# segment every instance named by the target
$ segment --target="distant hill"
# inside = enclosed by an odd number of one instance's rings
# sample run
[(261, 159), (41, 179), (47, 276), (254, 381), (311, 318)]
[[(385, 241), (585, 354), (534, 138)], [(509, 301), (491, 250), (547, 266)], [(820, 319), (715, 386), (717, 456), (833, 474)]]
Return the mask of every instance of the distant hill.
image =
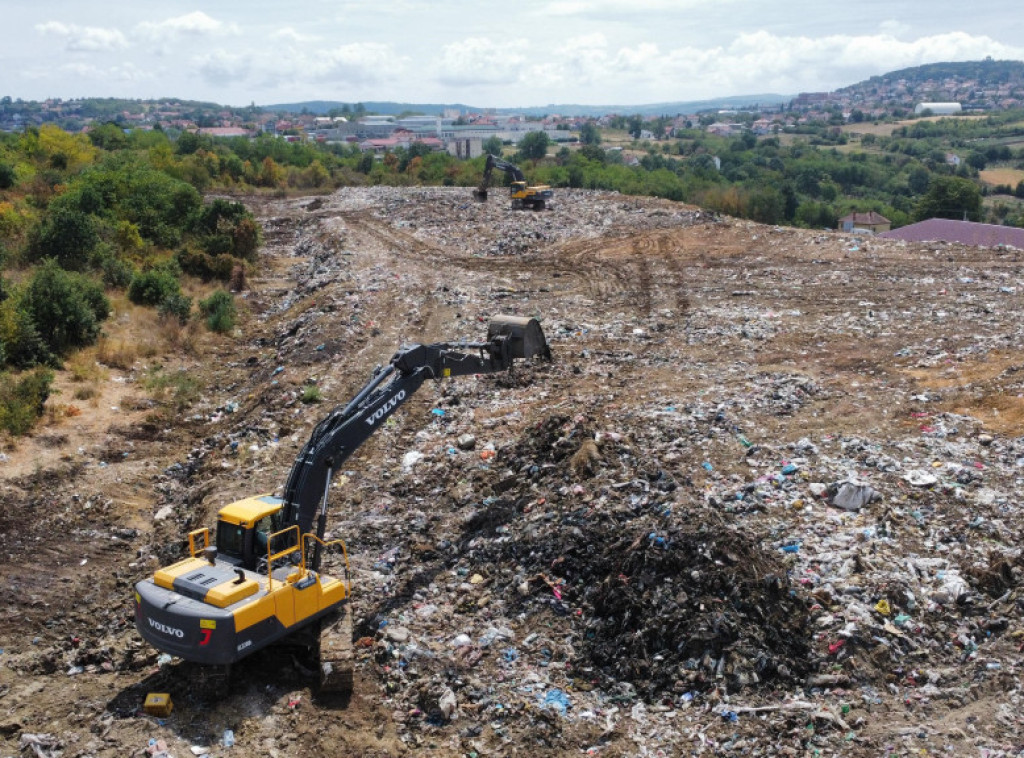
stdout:
[(912, 84), (919, 84), (944, 79), (977, 80), (982, 87), (1007, 83), (1024, 82), (1024, 61), (986, 59), (981, 61), (955, 62), (943, 62), (923, 65), (899, 70), (876, 76), (838, 91), (844, 91), (878, 83), (890, 83), (902, 80)]
[(911, 112), (917, 104), (924, 102), (959, 102), (966, 112), (988, 112), (1020, 107), (1024, 102), (1024, 61), (986, 59), (981, 61), (953, 62), (941, 62), (892, 71), (834, 91), (831, 97), (837, 101), (868, 111), (885, 111), (898, 116), (900, 111)]
[[(762, 108), (779, 106), (789, 101), (791, 97), (778, 94), (756, 94), (695, 101), (682, 101), (637, 105), (601, 105), (551, 104), (540, 106), (494, 108), (460, 103), (406, 103), (387, 101), (364, 101), (360, 103), (367, 112), (386, 115), (397, 115), (403, 113), (417, 113), (427, 115), (438, 115), (450, 109), (466, 113), (492, 112), (499, 114), (521, 114), (535, 116), (554, 114), (565, 116), (590, 116), (597, 117), (608, 114), (673, 115), (723, 109), (734, 110), (758, 107)], [(260, 106), (265, 111), (296, 113), (306, 112), (323, 116), (332, 110), (341, 110), (345, 105), (352, 109), (358, 104), (319, 100), (282, 104), (271, 104)]]

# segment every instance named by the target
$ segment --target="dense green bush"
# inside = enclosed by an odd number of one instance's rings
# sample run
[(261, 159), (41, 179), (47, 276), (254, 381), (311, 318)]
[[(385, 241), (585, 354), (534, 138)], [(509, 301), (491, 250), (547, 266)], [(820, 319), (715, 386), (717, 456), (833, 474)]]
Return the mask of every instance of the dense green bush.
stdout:
[(54, 258), (63, 268), (70, 270), (82, 270), (87, 266), (92, 251), (100, 239), (94, 218), (87, 213), (69, 208), (57, 207), (45, 216), (39, 225), (33, 230), (29, 244), (29, 249), (32, 259)]
[(142, 305), (158, 306), (169, 298), (180, 295), (180, 284), (177, 276), (171, 271), (165, 268), (155, 268), (137, 274), (132, 278), (128, 288), (128, 297), (134, 303)]
[(5, 162), (0, 162), (0, 189), (8, 189), (14, 186), (16, 179), (16, 174), (13, 166)]
[(27, 369), (39, 364), (56, 364), (56, 359), (40, 336), (30, 314), (19, 308), (20, 296), (10, 298), (0, 303), (0, 353), (2, 357), (0, 366), (10, 366), (20, 369)]
[(16, 379), (7, 373), (0, 373), (0, 429), (5, 430), (14, 436), (20, 436), (28, 432), (44, 411), (44, 405), (49, 396), (54, 374), (50, 369), (38, 368), (33, 371), (25, 374)]
[(199, 302), (200, 312), (205, 316), (208, 328), (220, 334), (229, 331), (235, 326), (236, 310), (234, 300), (230, 293), (223, 290), (217, 290), (206, 299)]
[(194, 229), (201, 241), (203, 249), (211, 255), (228, 254), (248, 260), (253, 258), (260, 242), (259, 228), (244, 205), (217, 198), (197, 213)]
[(102, 276), (105, 286), (123, 289), (128, 287), (136, 274), (136, 268), (129, 262), (114, 254), (100, 255), (96, 262), (97, 267)]
[(191, 315), (192, 303), (192, 298), (179, 293), (167, 297), (159, 304), (158, 311), (162, 316), (174, 317), (183, 325), (187, 323)]
[(190, 245), (182, 248), (176, 253), (175, 258), (184, 273), (199, 277), (206, 281), (217, 279), (225, 281), (229, 279), (235, 266), (240, 262), (230, 254), (211, 255)]
[(110, 305), (101, 285), (81, 274), (65, 271), (53, 259), (48, 259), (38, 268), (22, 294), (18, 308), (29, 316), (36, 331), (52, 353), (57, 356), (63, 356), (71, 349), (92, 344), (99, 335), (101, 322), (110, 315)]
[(120, 222), (127, 221), (134, 225), (144, 241), (163, 247), (172, 247), (180, 243), (202, 204), (200, 195), (194, 187), (159, 170), (131, 152), (112, 153), (102, 164), (87, 169), (70, 183), (66, 192), (53, 201), (51, 211), (69, 209), (92, 215), (113, 233)]

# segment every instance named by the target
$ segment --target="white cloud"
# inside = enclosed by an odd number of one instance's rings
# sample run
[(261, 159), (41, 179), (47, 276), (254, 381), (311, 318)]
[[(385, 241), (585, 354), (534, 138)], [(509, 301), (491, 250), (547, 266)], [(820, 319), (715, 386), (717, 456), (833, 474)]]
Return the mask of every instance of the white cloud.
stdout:
[(609, 93), (600, 96), (606, 105), (695, 99), (736, 94), (753, 94), (771, 91), (786, 95), (809, 89), (830, 89), (851, 84), (878, 73), (943, 60), (977, 60), (989, 55), (996, 58), (1024, 59), (1024, 49), (1002, 45), (985, 36), (976, 37), (959, 32), (932, 36), (904, 42), (886, 34), (855, 36), (834, 35), (820, 38), (775, 35), (763, 30), (737, 35), (729, 45), (703, 48), (683, 47), (665, 50), (652, 43), (612, 48), (602, 33), (569, 39), (530, 71), (529, 79), (549, 85), (562, 93), (558, 98), (594, 102), (595, 92)]
[(251, 63), (249, 57), (245, 55), (234, 55), (221, 50), (198, 56), (193, 60), (193, 64), (205, 81), (218, 86), (232, 84), (245, 81), (250, 72)]
[(879, 26), (879, 29), (883, 34), (894, 37), (900, 37), (914, 33), (911, 25), (895, 20), (890, 19), (882, 22)]
[(164, 39), (168, 37), (237, 35), (241, 33), (239, 27), (235, 23), (226, 24), (209, 16), (201, 11), (196, 11), (185, 15), (166, 19), (159, 22), (142, 22), (136, 26), (136, 31), (143, 36), (153, 39)]
[(398, 55), (390, 45), (378, 43), (355, 43), (309, 54), (297, 60), (296, 64), (292, 66), (293, 72), (299, 77), (308, 72), (308, 77), (316, 81), (338, 83), (376, 83), (390, 81), (402, 74), (407, 59)]
[(74, 64), (70, 64), (61, 67), (61, 71), (65, 71), (80, 76), (87, 76), (100, 81), (127, 83), (136, 83), (156, 80), (158, 78), (153, 73), (142, 70), (130, 62), (107, 67), (98, 67), (92, 66), (84, 67)]
[(468, 39), (444, 46), (434, 66), (436, 79), (445, 85), (467, 87), (481, 85), (498, 85), (515, 83), (523, 75), (529, 44), (524, 40), (504, 40), (493, 42), (487, 38), (481, 37)]
[(303, 34), (291, 27), (283, 27), (272, 34), (271, 38), (277, 40), (288, 41), (296, 43), (311, 43), (319, 40), (321, 38), (314, 35), (309, 35)]
[(720, 5), (733, 0), (555, 0), (544, 5), (540, 12), (545, 15), (556, 16), (590, 16), (599, 17), (611, 15), (650, 13), (666, 13), (689, 12), (701, 6), (713, 6)]
[(54, 21), (36, 25), (36, 30), (45, 35), (50, 35), (65, 39), (66, 50), (80, 52), (106, 52), (118, 50), (128, 47), (128, 42), (120, 30), (97, 27), (86, 27)]
[(937, 61), (982, 59), (986, 56), (1016, 58), (1024, 57), (1024, 48), (1003, 45), (985, 36), (971, 36), (961, 32), (929, 36), (910, 41), (901, 41), (888, 34), (852, 36), (835, 35), (817, 38), (803, 37), (778, 37), (762, 31), (738, 36), (722, 53), (716, 64), (739, 88), (748, 87), (770, 78), (792, 82), (807, 81), (807, 71), (813, 71), (819, 87), (828, 88), (827, 83), (839, 81), (850, 85), (873, 72), (893, 70)]
[[(285, 4), (246, 14), (231, 0), (183, 14), (173, 10), (154, 16), (151, 5), (108, 0), (102, 13), (83, 1), (66, 6), (82, 15), (56, 16), (50, 3), (19, 4), (12, 23), (0, 29), (0, 88), (22, 96), (96, 92), (101, 71), (61, 69), (62, 64), (89, 62), (125, 66), (115, 73), (124, 80), (148, 71), (160, 88), (224, 102), (265, 98), (312, 99), (316, 98), (466, 101), (481, 105), (582, 103), (620, 105), (701, 99), (727, 95), (836, 89), (888, 71), (943, 60), (1024, 59), (1023, 22), (1013, 15), (980, 12), (948, 22), (951, 0), (910, 0), (906, 3), (864, 0), (866, 10), (851, 20), (840, 10), (803, 0), (771, 4), (764, 0), (527, 0), (500, 8), (465, 0), (427, 4), (398, 0), (369, 5), (347, 0), (305, 7), (302, 16)], [(151, 95), (151, 83), (135, 88), (117, 86), (124, 94)], [(38, 33), (18, 36), (18, 27)]]
[(111, 66), (100, 66), (85, 62), (73, 62), (61, 65), (55, 68), (31, 68), (22, 72), (26, 79), (37, 81), (58, 81), (63, 86), (70, 82), (75, 84), (87, 86), (94, 92), (109, 92), (111, 85), (131, 86), (159, 80), (154, 74), (143, 70), (131, 63), (124, 63)]
[(277, 90), (293, 98), (297, 92), (310, 93), (309, 97), (326, 98), (339, 91), (350, 92), (363, 88), (384, 86), (411, 76), (408, 70), (409, 59), (400, 55), (389, 45), (378, 43), (358, 43), (327, 49), (318, 49), (300, 46), (283, 48), (270, 55), (265, 53), (233, 56), (226, 53), (202, 58), (203, 75), (210, 78), (217, 77), (237, 83), (246, 79), (255, 91)]

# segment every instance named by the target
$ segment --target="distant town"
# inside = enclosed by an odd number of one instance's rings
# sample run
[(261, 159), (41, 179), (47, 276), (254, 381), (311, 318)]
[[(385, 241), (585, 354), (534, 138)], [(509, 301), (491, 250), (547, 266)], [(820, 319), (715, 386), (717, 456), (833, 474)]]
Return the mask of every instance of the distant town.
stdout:
[[(465, 158), (480, 156), (484, 141), (496, 137), (506, 144), (516, 144), (529, 132), (545, 131), (552, 142), (575, 142), (585, 124), (608, 127), (631, 113), (626, 109), (601, 115), (565, 116), (553, 112), (542, 115), (448, 108), (435, 113), (374, 114), (361, 105), (340, 103), (319, 112), (303, 107), (298, 112), (255, 106), (236, 108), (183, 100), (50, 99), (40, 102), (0, 98), (0, 131), (15, 131), (52, 122), (70, 132), (88, 131), (94, 124), (113, 122), (127, 128), (193, 132), (214, 137), (252, 137), (265, 133), (291, 141), (340, 142), (357, 144), (363, 152), (383, 153), (415, 142)], [(634, 136), (642, 140), (669, 140), (684, 130), (701, 129), (722, 137), (750, 131), (759, 136), (797, 131), (809, 124), (840, 126), (853, 122), (879, 121), (925, 115), (976, 114), (1024, 107), (1024, 62), (986, 60), (972, 63), (933, 64), (874, 78), (833, 92), (803, 92), (782, 103), (633, 117), (641, 122)]]

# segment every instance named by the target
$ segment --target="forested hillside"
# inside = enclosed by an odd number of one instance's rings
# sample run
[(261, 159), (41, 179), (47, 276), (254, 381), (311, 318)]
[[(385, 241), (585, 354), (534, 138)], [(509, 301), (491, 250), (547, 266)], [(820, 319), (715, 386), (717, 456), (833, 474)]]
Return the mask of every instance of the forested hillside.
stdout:
[[(0, 150), (0, 370), (0, 429), (17, 436), (27, 430), (42, 410), (55, 369), (78, 348), (95, 343), (110, 312), (112, 293), (136, 304), (157, 309), (167, 318), (185, 322), (194, 317), (192, 299), (182, 293), (181, 278), (186, 275), (227, 284), (231, 278), (241, 279), (260, 242), (259, 229), (245, 206), (222, 198), (204, 204), (194, 164), (203, 157), (181, 154), (162, 132), (137, 132), (127, 135), (113, 124), (76, 136), (47, 125), (15, 135), (4, 135)], [(205, 317), (211, 329), (230, 329), (234, 305), (228, 292), (219, 289), (198, 304), (196, 314)]]

